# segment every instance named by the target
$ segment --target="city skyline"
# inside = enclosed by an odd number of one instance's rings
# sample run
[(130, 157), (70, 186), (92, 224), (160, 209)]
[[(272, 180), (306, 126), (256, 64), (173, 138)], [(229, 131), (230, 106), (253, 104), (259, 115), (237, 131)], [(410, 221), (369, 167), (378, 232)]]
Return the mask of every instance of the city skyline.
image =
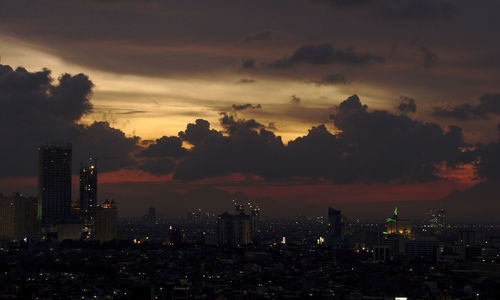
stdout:
[[(3, 113), (0, 130), (7, 142), (0, 154), (7, 159), (0, 172), (0, 191), (37, 196), (36, 146), (56, 142), (73, 144), (72, 192), (74, 201), (78, 201), (77, 183), (80, 162), (93, 155), (99, 159), (99, 195), (120, 201), (120, 215), (134, 216), (142, 205), (158, 207), (158, 213), (175, 214), (190, 208), (215, 206), (219, 212), (228, 208), (230, 195), (240, 191), (273, 214), (291, 216), (303, 211), (313, 214), (328, 205), (352, 206), (382, 202), (389, 207), (395, 202), (414, 203), (414, 207), (439, 206), (428, 202), (460, 202), (449, 216), (481, 218), (480, 208), (493, 217), (497, 208), (495, 183), (500, 175), (500, 164), (496, 158), (499, 153), (500, 95), (498, 77), (498, 35), (500, 25), (494, 14), (495, 1), (485, 1), (479, 6), (466, 1), (424, 0), (388, 1), (380, 5), (373, 1), (292, 0), (285, 6), (275, 3), (235, 1), (226, 6), (223, 1), (194, 6), (166, 1), (91, 1), (87, 3), (49, 1), (24, 6), (24, 1), (3, 1), (0, 16), (0, 108)], [(41, 12), (50, 12), (51, 18), (43, 18)]]

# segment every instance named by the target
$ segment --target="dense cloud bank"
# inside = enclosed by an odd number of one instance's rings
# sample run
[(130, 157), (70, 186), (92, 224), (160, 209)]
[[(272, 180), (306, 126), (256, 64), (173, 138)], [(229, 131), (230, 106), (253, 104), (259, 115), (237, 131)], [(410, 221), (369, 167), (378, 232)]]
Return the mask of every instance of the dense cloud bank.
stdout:
[[(453, 126), (446, 131), (436, 124), (422, 122), (411, 119), (404, 115), (397, 115), (384, 111), (369, 112), (367, 106), (362, 104), (359, 98), (355, 95), (341, 103), (330, 117), (340, 133), (332, 134), (324, 124), (311, 128), (306, 136), (300, 137), (284, 145), (280, 137), (276, 135), (264, 125), (254, 120), (239, 119), (226, 113), (221, 114), (220, 122), (224, 129), (220, 131), (212, 129), (207, 121), (199, 119), (196, 123), (188, 124), (186, 131), (179, 133), (179, 137), (193, 145), (186, 156), (179, 160), (175, 168), (174, 178), (184, 180), (193, 180), (236, 173), (251, 174), (272, 180), (295, 178), (329, 179), (336, 183), (404, 181), (427, 181), (437, 179), (437, 166), (445, 161), (451, 169), (462, 163), (469, 163), (473, 159), (469, 152), (462, 150), (466, 147), (461, 128)], [(415, 103), (407, 100), (403, 103), (410, 104), (410, 111), (416, 109)], [(151, 144), (145, 151), (150, 151), (162, 143)], [(169, 149), (162, 155), (166, 158), (174, 156), (168, 154), (173, 151)], [(173, 172), (170, 164), (165, 173)], [(181, 151), (180, 145), (175, 152)]]
[[(154, 174), (173, 174), (175, 180), (194, 180), (237, 173), (255, 175), (268, 180), (278, 180), (302, 178), (317, 180), (329, 180), (335, 183), (410, 181), (430, 181), (438, 178), (438, 169), (445, 164), (452, 169), (464, 163), (475, 163), (479, 175), (486, 178), (500, 176), (500, 162), (497, 158), (500, 151), (499, 142), (478, 146), (473, 150), (464, 141), (462, 129), (456, 126), (451, 126), (445, 130), (435, 123), (422, 122), (408, 117), (406, 113), (415, 112), (417, 108), (414, 99), (402, 97), (397, 114), (382, 110), (371, 110), (354, 94), (332, 110), (330, 118), (336, 130), (332, 132), (323, 124), (311, 128), (306, 136), (299, 137), (285, 145), (280, 137), (275, 134), (273, 124), (264, 124), (252, 119), (241, 119), (236, 115), (238, 111), (249, 109), (263, 109), (260, 105), (245, 104), (232, 106), (232, 112), (222, 112), (219, 119), (222, 130), (213, 129), (208, 121), (199, 119), (189, 125), (176, 136), (165, 136), (153, 141), (146, 141), (139, 147), (140, 137), (129, 137), (106, 122), (95, 122), (89, 125), (79, 124), (80, 119), (93, 110), (90, 100), (93, 83), (83, 74), (74, 75), (64, 74), (54, 81), (49, 70), (30, 72), (22, 68), (13, 69), (8, 66), (0, 66), (0, 132), (4, 140), (0, 152), (5, 159), (0, 176), (35, 176), (37, 164), (36, 145), (50, 143), (73, 143), (75, 168), (90, 155), (99, 157), (101, 171), (109, 171), (124, 168), (138, 168)], [(499, 94), (485, 94), (480, 99), (480, 105), (490, 113), (496, 113)]]

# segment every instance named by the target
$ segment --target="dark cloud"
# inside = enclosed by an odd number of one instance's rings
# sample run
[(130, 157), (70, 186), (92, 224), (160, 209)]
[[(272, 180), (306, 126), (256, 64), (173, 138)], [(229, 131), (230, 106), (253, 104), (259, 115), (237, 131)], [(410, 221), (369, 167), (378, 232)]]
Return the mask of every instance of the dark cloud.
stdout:
[(248, 36), (244, 39), (244, 41), (249, 42), (261, 41), (266, 40), (272, 37), (273, 33), (273, 32), (269, 30), (264, 30), (266, 31), (262, 31), (254, 33)]
[(401, 113), (415, 113), (417, 109), (417, 107), (414, 99), (409, 97), (403, 96), (402, 96), (400, 100), (400, 102), (397, 108)]
[(135, 167), (136, 162), (132, 154), (140, 149), (137, 145), (140, 140), (138, 137), (127, 137), (121, 130), (111, 127), (108, 122), (95, 122), (88, 126), (78, 126), (78, 134), (68, 139), (73, 142), (73, 160), (75, 163), (75, 171), (81, 161), (87, 160), (89, 156), (97, 157), (98, 161), (99, 170), (104, 172), (116, 170), (127, 167)]
[(234, 133), (238, 131), (245, 131), (265, 128), (265, 125), (262, 124), (253, 119), (247, 120), (243, 119), (239, 119), (232, 115), (222, 112), (221, 114), (221, 118), (219, 119), (220, 123), (226, 132), (230, 133)]
[[(446, 132), (438, 124), (418, 122), (403, 115), (395, 115), (385, 111), (368, 111), (367, 105), (362, 104), (358, 96), (354, 95), (339, 104), (331, 118), (339, 133), (333, 135), (324, 124), (311, 128), (306, 136), (296, 138), (285, 146), (279, 137), (262, 124), (254, 120), (239, 119), (226, 113), (221, 114), (220, 122), (224, 130), (220, 132), (210, 128), (210, 124), (202, 120), (197, 121), (198, 125), (190, 124), (186, 132), (191, 128), (196, 127), (202, 128), (203, 142), (198, 142), (185, 157), (181, 158), (175, 169), (174, 179), (193, 180), (236, 173), (257, 175), (266, 179), (277, 180), (290, 178), (329, 179), (336, 183), (408, 181), (428, 181), (437, 179), (438, 166), (445, 162), (452, 169), (463, 163), (471, 162), (474, 158), (472, 152), (461, 150), (467, 146), (464, 142), (461, 128), (452, 125)], [(172, 172), (170, 165), (165, 173)]]
[(423, 47), (419, 49), (423, 59), (423, 63), (422, 65), (427, 68), (429, 68), (435, 65), (438, 59), (437, 55), (429, 49), (425, 47)]
[(394, 115), (384, 111), (367, 112), (367, 105), (363, 105), (355, 94), (340, 104), (336, 113), (331, 116), (334, 124), (341, 132), (338, 136), (348, 148), (345, 155), (358, 179), (369, 181), (383, 181), (405, 177), (415, 180), (423, 181), (435, 179), (436, 164), (446, 161), (451, 168), (465, 160), (464, 154), (460, 149), (465, 146), (461, 128), (452, 126), (446, 133), (439, 125), (432, 123), (425, 123), (410, 119), (404, 115)]
[(488, 119), (490, 114), (500, 115), (500, 93), (492, 94), (487, 93), (479, 98), (479, 104), (475, 105), (467, 103), (461, 105), (455, 106), (439, 106), (434, 108), (433, 115), (437, 117), (446, 118), (451, 118), (459, 120), (484, 120)]
[(488, 119), (488, 114), (481, 106), (477, 106), (470, 104), (464, 104), (457, 106), (439, 106), (434, 108), (433, 114), (435, 117), (446, 118), (450, 118), (460, 120), (475, 120), (479, 119), (484, 120)]
[(492, 114), (500, 114), (500, 93), (493, 94), (487, 93), (485, 94), (479, 98), (480, 103), (480, 107), (481, 107), (489, 113)]
[(318, 80), (314, 80), (308, 81), (305, 82), (312, 83), (313, 83), (319, 86), (328, 85), (333, 85), (341, 83), (342, 84), (346, 84), (347, 82), (345, 76), (341, 74), (330, 74), (328, 75), (327, 75)]
[(250, 109), (260, 109), (263, 107), (259, 104), (255, 105), (248, 103), (247, 104), (237, 105), (238, 104), (233, 104), (232, 107), (233, 111), (240, 111)]
[(275, 61), (267, 65), (272, 68), (290, 68), (298, 64), (304, 63), (314, 65), (325, 65), (335, 63), (350, 65), (355, 65), (371, 63), (382, 63), (386, 60), (383, 57), (368, 53), (358, 53), (351, 49), (341, 50), (335, 49), (329, 44), (323, 44), (319, 45), (305, 45), (296, 50), (292, 55)]
[(294, 104), (300, 104), (301, 102), (301, 98), (297, 97), (296, 95), (292, 95), (291, 98), (290, 102)]
[[(497, 140), (487, 144), (483, 144), (481, 143), (477, 145), (476, 150), (477, 155), (479, 158), (476, 164), (476, 172), (478, 176), (484, 179), (495, 178), (500, 178), (500, 138), (497, 138)], [(500, 123), (497, 125), (499, 137), (500, 135)]]
[(222, 134), (216, 130), (210, 128), (210, 124), (208, 121), (201, 119), (197, 119), (194, 124), (192, 123), (188, 124), (186, 130), (179, 132), (179, 136), (182, 140), (186, 141), (195, 146), (203, 144), (205, 141), (209, 141), (213, 139), (218, 139), (222, 137)]
[(254, 58), (245, 58), (244, 60), (243, 58), (240, 69), (243, 70), (248, 70), (255, 69), (256, 67), (255, 61)]
[(243, 78), (241, 79), (236, 83), (241, 84), (248, 84), (257, 82), (253, 79)]
[(157, 175), (163, 174), (167, 174), (171, 173), (175, 171), (176, 163), (171, 159), (167, 157), (162, 157), (164, 158), (155, 158), (149, 159), (139, 164), (139, 168), (150, 173)]
[(99, 157), (101, 171), (112, 170), (133, 164), (133, 160), (130, 155), (137, 147), (138, 138), (128, 138), (119, 130), (112, 128), (105, 122), (96, 122), (88, 126), (77, 123), (82, 117), (92, 111), (92, 105), (89, 101), (93, 84), (85, 74), (74, 75), (62, 74), (55, 83), (47, 69), (37, 72), (30, 72), (23, 68), (13, 70), (10, 66), (0, 65), (0, 135), (3, 145), (0, 150), (1, 157), (8, 157), (0, 171), (0, 175), (11, 176), (32, 175), (36, 174), (37, 159), (36, 148), (40, 144), (63, 143), (73, 143), (73, 153), (74, 169), (78, 169), (79, 161), (85, 160), (91, 155)]
[(280, 137), (276, 137), (272, 132), (263, 128), (263, 126), (254, 120), (238, 120), (224, 113), (220, 121), (228, 135), (226, 136), (219, 135), (218, 138), (210, 139), (206, 139), (204, 143), (199, 144), (192, 149), (189, 158), (181, 161), (175, 173), (174, 178), (185, 180), (192, 180), (210, 177), (221, 176), (233, 173), (254, 174), (269, 178), (277, 177), (283, 170), (281, 165), (284, 146)]
[[(397, 115), (381, 110), (370, 111), (355, 94), (339, 104), (331, 117), (337, 133), (331, 133), (324, 124), (310, 129), (307, 135), (291, 141), (285, 146), (280, 137), (273, 132), (273, 123), (267, 126), (253, 119), (241, 119), (229, 113), (222, 113), (219, 120), (222, 131), (212, 129), (209, 122), (201, 119), (187, 126), (178, 136), (164, 137), (139, 147), (139, 137), (129, 137), (106, 122), (95, 122), (89, 125), (78, 124), (79, 120), (93, 109), (89, 100), (92, 84), (85, 75), (62, 75), (55, 84), (48, 70), (32, 73), (21, 68), (14, 70), (7, 66), (0, 66), (0, 136), (3, 140), (0, 155), (6, 158), (0, 176), (36, 175), (36, 145), (54, 142), (72, 142), (74, 146), (74, 161), (84, 160), (89, 154), (99, 158), (99, 167), (102, 172), (124, 168), (139, 168), (155, 174), (165, 174), (174, 173), (174, 179), (193, 180), (236, 173), (256, 175), (266, 179), (277, 180), (294, 178), (327, 179), (337, 183), (407, 181), (426, 181), (436, 179), (437, 166), (445, 163), (452, 168), (475, 159), (470, 151), (463, 151), (465, 145), (461, 128), (452, 126), (446, 131), (436, 124), (412, 120), (403, 114)], [(499, 94), (485, 94), (479, 99), (480, 105), (493, 113), (498, 111)], [(496, 148), (492, 145), (478, 148), (485, 162), (492, 161)], [(193, 145), (188, 149), (182, 147), (183, 141)], [(484, 166), (480, 174), (490, 174)]]
[(155, 143), (150, 144), (147, 148), (140, 152), (139, 156), (146, 157), (166, 157), (164, 156), (172, 157), (176, 157), (185, 155), (188, 151), (182, 147), (182, 142), (181, 138), (174, 136), (168, 137), (164, 136), (161, 138), (156, 140)]

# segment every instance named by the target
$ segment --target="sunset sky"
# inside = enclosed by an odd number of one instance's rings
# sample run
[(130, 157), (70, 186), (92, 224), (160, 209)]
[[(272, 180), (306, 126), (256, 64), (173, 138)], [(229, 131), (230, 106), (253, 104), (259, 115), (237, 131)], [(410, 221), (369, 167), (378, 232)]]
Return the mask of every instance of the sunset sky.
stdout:
[(432, 0), (282, 0), (265, 1), (77, 0), (0, 1), (0, 129), (3, 139), (0, 153), (4, 159), (0, 174), (0, 193), (18, 191), (36, 196), (37, 153), (35, 145), (68, 141), (73, 143), (73, 163), (76, 177), (80, 161), (91, 154), (99, 157), (100, 195), (116, 198), (122, 215), (142, 215), (148, 205), (156, 205), (163, 214), (192, 191), (209, 187), (218, 191), (199, 197), (216, 198), (219, 189), (232, 193), (240, 191), (249, 197), (293, 204), (326, 206), (346, 202), (436, 200), (457, 189), (462, 191), (481, 181), (500, 176), (499, 142), (500, 102), (500, 26), (498, 1)]

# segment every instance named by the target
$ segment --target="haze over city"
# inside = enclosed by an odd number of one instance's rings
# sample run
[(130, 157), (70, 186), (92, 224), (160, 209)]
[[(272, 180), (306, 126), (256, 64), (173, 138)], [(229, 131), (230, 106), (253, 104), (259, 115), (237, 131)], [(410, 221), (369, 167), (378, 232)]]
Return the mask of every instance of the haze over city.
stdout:
[(446, 203), (450, 219), (469, 221), (481, 219), (495, 220), (499, 210), (497, 181), (500, 171), (499, 115), (500, 106), (497, 1), (443, 1), (333, 1), (329, 0), (255, 1), (217, 1), (190, 3), (167, 1), (0, 1), (0, 105), (3, 166), (0, 170), (0, 191), (37, 196), (37, 146), (52, 143), (73, 143), (73, 201), (77, 201), (79, 163), (94, 155), (99, 161), (99, 195), (117, 200), (120, 216), (142, 216), (147, 206), (155, 206), (160, 214), (173, 216), (198, 207), (219, 212), (230, 209), (232, 196), (239, 191), (263, 207), (269, 216), (316, 215), (329, 205), (344, 208), (352, 217), (373, 218), (397, 203), (408, 207), (407, 213), (417, 215), (438, 205), (430, 200)]

